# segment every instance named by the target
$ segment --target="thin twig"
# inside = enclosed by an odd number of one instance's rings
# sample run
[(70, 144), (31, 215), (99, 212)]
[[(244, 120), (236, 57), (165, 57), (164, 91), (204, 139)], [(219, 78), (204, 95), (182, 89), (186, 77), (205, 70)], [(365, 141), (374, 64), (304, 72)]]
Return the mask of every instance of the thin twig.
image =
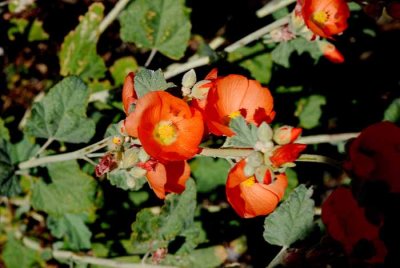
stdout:
[(46, 142), (42, 145), (32, 158), (36, 158), (38, 156), (44, 151), (45, 151), (50, 144), (54, 141), (54, 138), (48, 138)]
[(33, 159), (23, 162), (21, 162), (18, 166), (20, 170), (27, 169), (34, 167), (39, 166), (50, 163), (58, 162), (76, 159), (79, 159), (88, 154), (94, 152), (103, 148), (107, 146), (110, 138), (106, 138), (94, 144), (90, 145), (86, 147), (73, 152), (43, 157), (41, 158)]
[(276, 11), (293, 3), (297, 1), (295, 0), (274, 0), (270, 2), (269, 2), (264, 6), (258, 10), (256, 12), (257, 17), (260, 18), (264, 17)]
[(342, 164), (341, 162), (326, 156), (317, 155), (311, 154), (303, 154), (295, 161), (298, 162), (306, 162), (321, 163), (329, 165), (337, 169), (342, 170)]
[(175, 76), (188, 70), (203, 66), (208, 64), (209, 62), (210, 64), (210, 59), (208, 56), (204, 56), (192, 61), (189, 61), (176, 67), (177, 68), (172, 68), (172, 69), (165, 72), (164, 75), (165, 79), (169, 79)]
[(157, 52), (157, 49), (153, 48), (151, 51), (149, 56), (145, 63), (144, 67), (148, 67), (153, 59)]
[(129, 2), (131, 0), (119, 0), (115, 6), (113, 8), (106, 16), (101, 22), (98, 29), (99, 33), (99, 34), (103, 33), (108, 26), (117, 18), (119, 14), (125, 7)]
[(335, 143), (348, 140), (357, 137), (360, 133), (356, 132), (358, 133), (348, 133), (319, 135), (310, 136), (306, 137), (302, 137), (295, 141), (298, 143), (309, 144), (330, 143)]
[(283, 246), (276, 256), (274, 258), (268, 265), (267, 268), (272, 268), (278, 266), (282, 261), (282, 257), (283, 259), (285, 252), (286, 254), (287, 246)]
[(27, 247), (31, 249), (39, 252), (43, 252), (45, 250), (50, 252), (55, 259), (68, 261), (69, 260), (77, 263), (97, 265), (106, 267), (115, 268), (175, 268), (172, 266), (167, 266), (155, 265), (139, 263), (126, 263), (117, 261), (110, 259), (101, 258), (89, 256), (82, 255), (78, 255), (74, 253), (69, 251), (57, 250), (53, 250), (49, 248), (43, 248), (36, 242), (30, 238), (24, 237), (21, 242)]
[(288, 23), (289, 21), (290, 16), (289, 15), (275, 21), (272, 23), (265, 26), (250, 34), (246, 36), (234, 43), (225, 48), (224, 51), (230, 53), (237, 49), (246, 45), (253, 41), (257, 40), (268, 33), (275, 29), (280, 27)]
[(94, 166), (97, 166), (97, 163), (96, 163), (92, 160), (86, 156), (83, 156), (80, 158), (86, 161)]

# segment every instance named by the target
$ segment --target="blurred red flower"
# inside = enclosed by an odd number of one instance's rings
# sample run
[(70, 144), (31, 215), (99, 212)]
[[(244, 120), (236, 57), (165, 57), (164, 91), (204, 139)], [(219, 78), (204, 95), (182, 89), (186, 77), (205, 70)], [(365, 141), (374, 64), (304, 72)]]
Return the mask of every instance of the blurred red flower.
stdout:
[(302, 0), (298, 2), (302, 8), (302, 15), (305, 23), (310, 30), (317, 35), (322, 37), (329, 38), (344, 31), (348, 27), (347, 20), (349, 18), (350, 14), (349, 8), (345, 0)]
[(161, 161), (171, 161), (186, 160), (191, 158), (199, 152), (199, 145), (201, 141), (204, 129), (202, 115), (197, 109), (190, 108), (186, 102), (164, 91), (154, 91), (146, 94), (137, 101), (135, 110), (127, 118), (125, 122), (125, 128), (127, 133), (131, 136), (138, 137), (145, 151), (154, 158)]
[(232, 75), (215, 79), (211, 88), (208, 93), (207, 102), (205, 109), (205, 119), (211, 134), (231, 136), (235, 134), (229, 127), (229, 122), (231, 118), (241, 115), (245, 118), (247, 122), (254, 122), (258, 127), (263, 121), (271, 122), (275, 115), (273, 108), (273, 99), (269, 90), (261, 85), (258, 81), (250, 80), (243, 76), (230, 74)]
[(351, 255), (354, 251), (355, 246), (360, 242), (365, 241), (372, 245), (374, 249), (371, 256), (365, 261), (372, 263), (379, 263), (383, 262), (386, 255), (386, 249), (384, 243), (379, 237), (379, 227), (368, 222), (365, 216), (363, 208), (359, 207), (350, 190), (346, 188), (342, 187), (335, 190), (325, 201), (322, 206), (322, 213), (321, 215), (323, 223), (327, 226), (327, 230), (331, 237), (340, 242), (347, 254)]
[(272, 180), (271, 174), (269, 170), (266, 171), (263, 183), (261, 183), (256, 180), (254, 176), (247, 177), (244, 173), (244, 169), (246, 164), (246, 160), (242, 160), (234, 166), (229, 173), (226, 186), (226, 193), (228, 202), (229, 202), (238, 215), (244, 218), (250, 218), (261, 215), (266, 215), (274, 211), (283, 196), (288, 183), (286, 175), (282, 174), (277, 175), (275, 180)]
[(400, 180), (399, 176), (400, 172), (400, 128), (394, 124), (389, 122), (380, 122), (364, 129), (358, 137), (350, 143), (348, 154), (348, 159), (344, 164), (345, 169), (355, 180), (376, 181), (385, 182), (389, 187), (390, 191), (398, 193), (400, 192)]

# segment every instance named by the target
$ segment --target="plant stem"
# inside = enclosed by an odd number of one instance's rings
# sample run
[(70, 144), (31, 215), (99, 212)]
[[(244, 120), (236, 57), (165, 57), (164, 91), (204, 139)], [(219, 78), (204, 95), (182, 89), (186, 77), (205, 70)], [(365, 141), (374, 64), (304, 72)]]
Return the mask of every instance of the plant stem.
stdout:
[(295, 0), (274, 0), (270, 2), (269, 2), (263, 7), (256, 11), (256, 14), (258, 18), (261, 18), (266, 16), (276, 11), (293, 3), (297, 1)]
[(168, 266), (154, 265), (139, 263), (126, 263), (108, 259), (82, 255), (78, 255), (74, 253), (69, 251), (57, 250), (52, 250), (49, 248), (43, 248), (36, 242), (31, 239), (24, 237), (21, 242), (27, 247), (31, 249), (39, 252), (43, 252), (45, 250), (49, 250), (54, 258), (60, 260), (72, 261), (77, 263), (88, 264), (96, 265), (113, 268), (175, 268), (172, 266)]
[(176, 67), (177, 68), (172, 68), (164, 73), (165, 80), (173, 77), (179, 74), (189, 70), (192, 69), (206, 65), (209, 63), (210, 63), (210, 58), (207, 56), (203, 57), (201, 57), (197, 59), (190, 61), (187, 62)]
[(149, 56), (144, 65), (144, 67), (148, 67), (153, 59), (157, 52), (157, 49), (153, 48), (151, 51)]
[(296, 143), (310, 144), (329, 143), (332, 143), (349, 140), (349, 139), (357, 137), (360, 133), (343, 133), (339, 134), (323, 135), (318, 135), (302, 137), (297, 140), (296, 139)]
[(36, 158), (36, 156), (40, 155), (54, 140), (54, 138), (48, 138), (46, 142), (42, 145), (32, 158)]
[(331, 166), (337, 169), (341, 170), (342, 168), (342, 164), (341, 162), (331, 158), (325, 156), (309, 154), (303, 154), (295, 161), (298, 162), (306, 162), (323, 163)]
[(288, 23), (289, 21), (290, 16), (289, 15), (275, 21), (272, 23), (267, 25), (248, 35), (239, 40), (225, 48), (224, 51), (230, 53), (237, 49), (246, 45), (253, 41), (254, 41), (260, 38), (273, 30), (282, 26)]
[(31, 159), (27, 161), (23, 162), (21, 162), (18, 166), (20, 170), (27, 169), (38, 166), (50, 163), (58, 162), (76, 159), (81, 159), (84, 157), (88, 154), (103, 148), (106, 147), (110, 138), (106, 138), (94, 144), (90, 145), (86, 147), (73, 152), (43, 157), (35, 159)]
[(267, 268), (271, 268), (275, 267), (281, 263), (282, 259), (283, 258), (285, 253), (286, 253), (287, 247), (288, 246), (283, 246), (276, 256), (274, 258), (268, 265)]
[(119, 0), (117, 3), (109, 13), (104, 18), (101, 22), (98, 29), (99, 33), (99, 34), (103, 33), (108, 26), (116, 19), (119, 14), (125, 7), (129, 2), (131, 0)]
[(203, 156), (223, 158), (243, 158), (249, 155), (253, 150), (254, 149), (248, 148), (250, 149), (243, 148), (245, 149), (227, 149), (223, 148), (221, 149), (207, 148), (203, 148), (199, 155)]

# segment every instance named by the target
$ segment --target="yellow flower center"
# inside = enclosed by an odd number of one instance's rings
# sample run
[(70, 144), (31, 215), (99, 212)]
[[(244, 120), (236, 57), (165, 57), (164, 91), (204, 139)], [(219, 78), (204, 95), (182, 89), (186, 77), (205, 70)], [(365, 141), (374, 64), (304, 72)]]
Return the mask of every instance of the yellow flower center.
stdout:
[(234, 111), (236, 112), (233, 112), (227, 116), (232, 119), (233, 119), (239, 116), (241, 116), (241, 112), (239, 111)]
[(256, 180), (254, 176), (252, 176), (250, 177), (244, 181), (242, 182), (244, 186), (249, 187), (253, 185), (254, 185)]
[(154, 130), (153, 134), (156, 140), (163, 145), (169, 145), (174, 142), (177, 138), (177, 129), (171, 121), (160, 121), (162, 122), (158, 123)]
[(312, 14), (312, 20), (317, 23), (323, 25), (327, 22), (329, 17), (328, 16), (327, 12), (323, 11), (317, 11)]

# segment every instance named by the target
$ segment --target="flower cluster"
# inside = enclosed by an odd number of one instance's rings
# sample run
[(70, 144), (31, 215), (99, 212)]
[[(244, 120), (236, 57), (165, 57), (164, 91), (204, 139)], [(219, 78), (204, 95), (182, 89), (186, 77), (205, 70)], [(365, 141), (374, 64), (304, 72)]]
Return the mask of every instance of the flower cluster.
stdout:
[[(139, 97), (135, 89), (135, 74), (131, 73), (126, 77), (123, 88), (122, 97), (126, 119), (121, 123), (120, 134), (112, 139), (111, 152), (104, 156), (95, 170), (98, 176), (123, 168), (127, 170), (134, 180), (145, 177), (158, 198), (165, 198), (167, 192), (181, 193), (190, 174), (190, 166), (186, 162), (207, 148), (200, 148), (200, 143), (210, 135), (225, 136), (229, 139), (239, 135), (232, 127), (232, 122), (240, 118), (244, 125), (256, 129), (257, 137), (252, 144), (247, 144), (246, 148), (250, 153), (243, 159), (239, 159), (229, 173), (226, 185), (226, 192), (228, 201), (239, 215), (246, 218), (271, 213), (276, 207), (283, 196), (288, 183), (284, 169), (291, 167), (306, 145), (294, 143), (301, 133), (301, 129), (285, 126), (273, 130), (269, 124), (274, 119), (273, 100), (270, 91), (255, 80), (250, 80), (243, 76), (231, 74), (220, 78), (215, 68), (203, 80), (197, 81), (196, 73), (192, 70), (185, 74), (182, 80), (182, 92), (183, 98), (179, 98), (166, 91), (160, 90), (151, 90)], [(234, 141), (230, 147), (236, 147)]]

